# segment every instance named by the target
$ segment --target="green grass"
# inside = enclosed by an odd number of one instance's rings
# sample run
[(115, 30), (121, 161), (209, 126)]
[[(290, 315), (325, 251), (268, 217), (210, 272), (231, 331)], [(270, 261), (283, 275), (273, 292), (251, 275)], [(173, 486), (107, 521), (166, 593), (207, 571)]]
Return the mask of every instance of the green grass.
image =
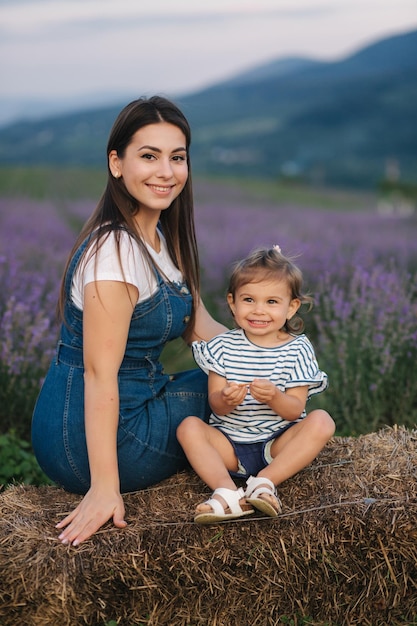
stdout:
[(168, 374), (169, 373), (173, 373), (195, 368), (196, 366), (191, 350), (184, 342), (181, 337), (165, 345), (161, 358), (162, 363)]
[[(376, 192), (366, 191), (368, 192), (347, 189), (316, 186), (310, 186), (299, 182), (283, 181), (275, 181), (270, 179), (242, 178), (217, 178), (213, 177), (204, 181), (219, 189), (223, 185), (229, 188), (238, 189), (246, 194), (250, 199), (263, 200), (276, 203), (286, 203), (313, 208), (318, 208), (332, 210), (358, 210), (369, 208), (370, 204), (376, 202)], [(199, 178), (195, 178), (197, 194)]]
[(12, 483), (37, 485), (44, 484), (52, 484), (40, 468), (31, 449), (30, 443), (22, 439), (12, 430), (5, 434), (0, 434), (0, 492), (2, 489), (2, 485), (7, 485)]
[[(67, 200), (88, 199), (98, 200), (102, 193), (106, 182), (106, 170), (103, 162), (103, 169), (69, 167), (65, 168), (55, 167), (0, 167), (0, 197), (28, 197), (36, 200), (63, 198)], [(354, 191), (311, 187), (297, 183), (281, 182), (270, 180), (227, 178), (217, 178), (201, 179), (194, 177), (197, 201), (200, 185), (206, 184), (209, 191), (210, 185), (237, 189), (247, 197), (270, 202), (295, 204), (299, 206), (318, 207), (331, 210), (361, 209), (369, 205), (375, 194)], [(205, 190), (204, 195), (211, 192)]]
[(104, 167), (100, 170), (89, 168), (16, 167), (0, 167), (0, 197), (28, 197), (37, 200), (63, 198), (68, 200), (87, 199), (99, 199), (104, 189), (106, 178), (106, 172)]

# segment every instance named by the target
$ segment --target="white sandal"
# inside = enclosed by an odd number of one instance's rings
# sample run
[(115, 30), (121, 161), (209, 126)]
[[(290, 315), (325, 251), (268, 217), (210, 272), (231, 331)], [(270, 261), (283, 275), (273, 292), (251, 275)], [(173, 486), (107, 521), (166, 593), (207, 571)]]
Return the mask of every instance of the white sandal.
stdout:
[[(246, 501), (258, 510), (271, 517), (276, 517), (281, 512), (282, 508), (281, 503), (277, 495), (276, 488), (272, 481), (264, 477), (256, 477), (250, 476), (247, 482), (247, 488), (245, 492)], [(273, 505), (270, 501), (260, 497), (263, 493), (273, 497), (275, 501)]]
[(201, 524), (206, 524), (234, 519), (254, 513), (253, 507), (245, 504), (241, 505), (239, 501), (246, 496), (242, 488), (235, 490), (224, 488), (219, 488), (214, 491), (212, 495), (219, 495), (227, 504), (226, 510), (219, 500), (212, 497), (204, 503), (210, 506), (213, 511), (201, 512), (197, 512), (194, 517), (194, 522)]

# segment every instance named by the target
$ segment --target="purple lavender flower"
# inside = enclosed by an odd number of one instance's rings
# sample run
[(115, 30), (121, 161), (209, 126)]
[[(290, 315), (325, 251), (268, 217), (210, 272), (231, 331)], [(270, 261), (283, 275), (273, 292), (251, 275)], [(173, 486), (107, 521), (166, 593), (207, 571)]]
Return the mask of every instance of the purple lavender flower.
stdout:
[[(367, 209), (326, 210), (249, 198), (244, 191), (200, 183), (196, 187), (196, 222), (202, 270), (203, 297), (214, 315), (230, 323), (225, 294), (232, 264), (258, 246), (280, 245), (283, 253), (294, 257), (304, 272), (306, 286), (315, 297), (315, 308), (305, 318), (307, 330), (315, 345), (321, 367), (329, 373), (330, 389), (313, 400), (328, 409), (336, 419), (339, 432), (368, 432), (383, 424), (403, 423), (409, 425), (417, 422), (417, 336), (417, 241), (416, 216), (383, 216), (372, 206)], [(33, 404), (55, 346), (57, 331), (55, 309), (61, 275), (76, 233), (92, 211), (94, 201), (38, 202), (14, 198), (0, 200), (0, 415), (4, 431), (19, 419), (22, 423), (21, 431), (28, 431)]]

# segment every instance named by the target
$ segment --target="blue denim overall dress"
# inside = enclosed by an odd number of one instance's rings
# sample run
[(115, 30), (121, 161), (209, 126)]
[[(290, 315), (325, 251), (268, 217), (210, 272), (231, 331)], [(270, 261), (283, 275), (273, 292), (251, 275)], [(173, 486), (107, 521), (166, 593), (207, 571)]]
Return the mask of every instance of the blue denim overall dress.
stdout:
[[(159, 288), (151, 297), (135, 306), (130, 325), (125, 354), (118, 375), (120, 404), (117, 443), (121, 492), (134, 491), (155, 484), (187, 466), (187, 461), (176, 438), (176, 428), (185, 417), (193, 414), (207, 422), (210, 412), (207, 400), (207, 377), (199, 368), (170, 376), (164, 373), (159, 359), (163, 348), (167, 342), (182, 335), (191, 314), (192, 298), (187, 286), (166, 283), (155, 269)], [(65, 282), (66, 297), (65, 314), (66, 324), (62, 325), (55, 357), (52, 361), (35, 406), (32, 423), (32, 444), (37, 459), (44, 472), (55, 482), (69, 491), (83, 495), (91, 486), (84, 423), (84, 402), (82, 312), (73, 303), (70, 296), (73, 275), (87, 241), (75, 253), (68, 270)]]

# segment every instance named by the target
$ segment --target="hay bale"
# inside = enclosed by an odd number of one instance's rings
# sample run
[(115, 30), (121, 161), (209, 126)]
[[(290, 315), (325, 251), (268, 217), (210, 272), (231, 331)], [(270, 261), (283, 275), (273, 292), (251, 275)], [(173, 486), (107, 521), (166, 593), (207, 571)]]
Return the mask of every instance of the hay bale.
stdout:
[(183, 472), (156, 487), (125, 496), (128, 527), (121, 532), (109, 524), (77, 549), (60, 543), (54, 526), (80, 499), (54, 487), (11, 486), (0, 495), (0, 625), (5, 626), (74, 626), (102, 624), (114, 618), (120, 625), (265, 626), (287, 623), (279, 619), (284, 615), (300, 624), (300, 616), (310, 616), (313, 624), (377, 626), (410, 623), (417, 614), (417, 432), (395, 427), (356, 438), (333, 438), (313, 464), (280, 487), (284, 513), (275, 519), (258, 516), (201, 528), (192, 522), (192, 508), (210, 492), (192, 472)]

